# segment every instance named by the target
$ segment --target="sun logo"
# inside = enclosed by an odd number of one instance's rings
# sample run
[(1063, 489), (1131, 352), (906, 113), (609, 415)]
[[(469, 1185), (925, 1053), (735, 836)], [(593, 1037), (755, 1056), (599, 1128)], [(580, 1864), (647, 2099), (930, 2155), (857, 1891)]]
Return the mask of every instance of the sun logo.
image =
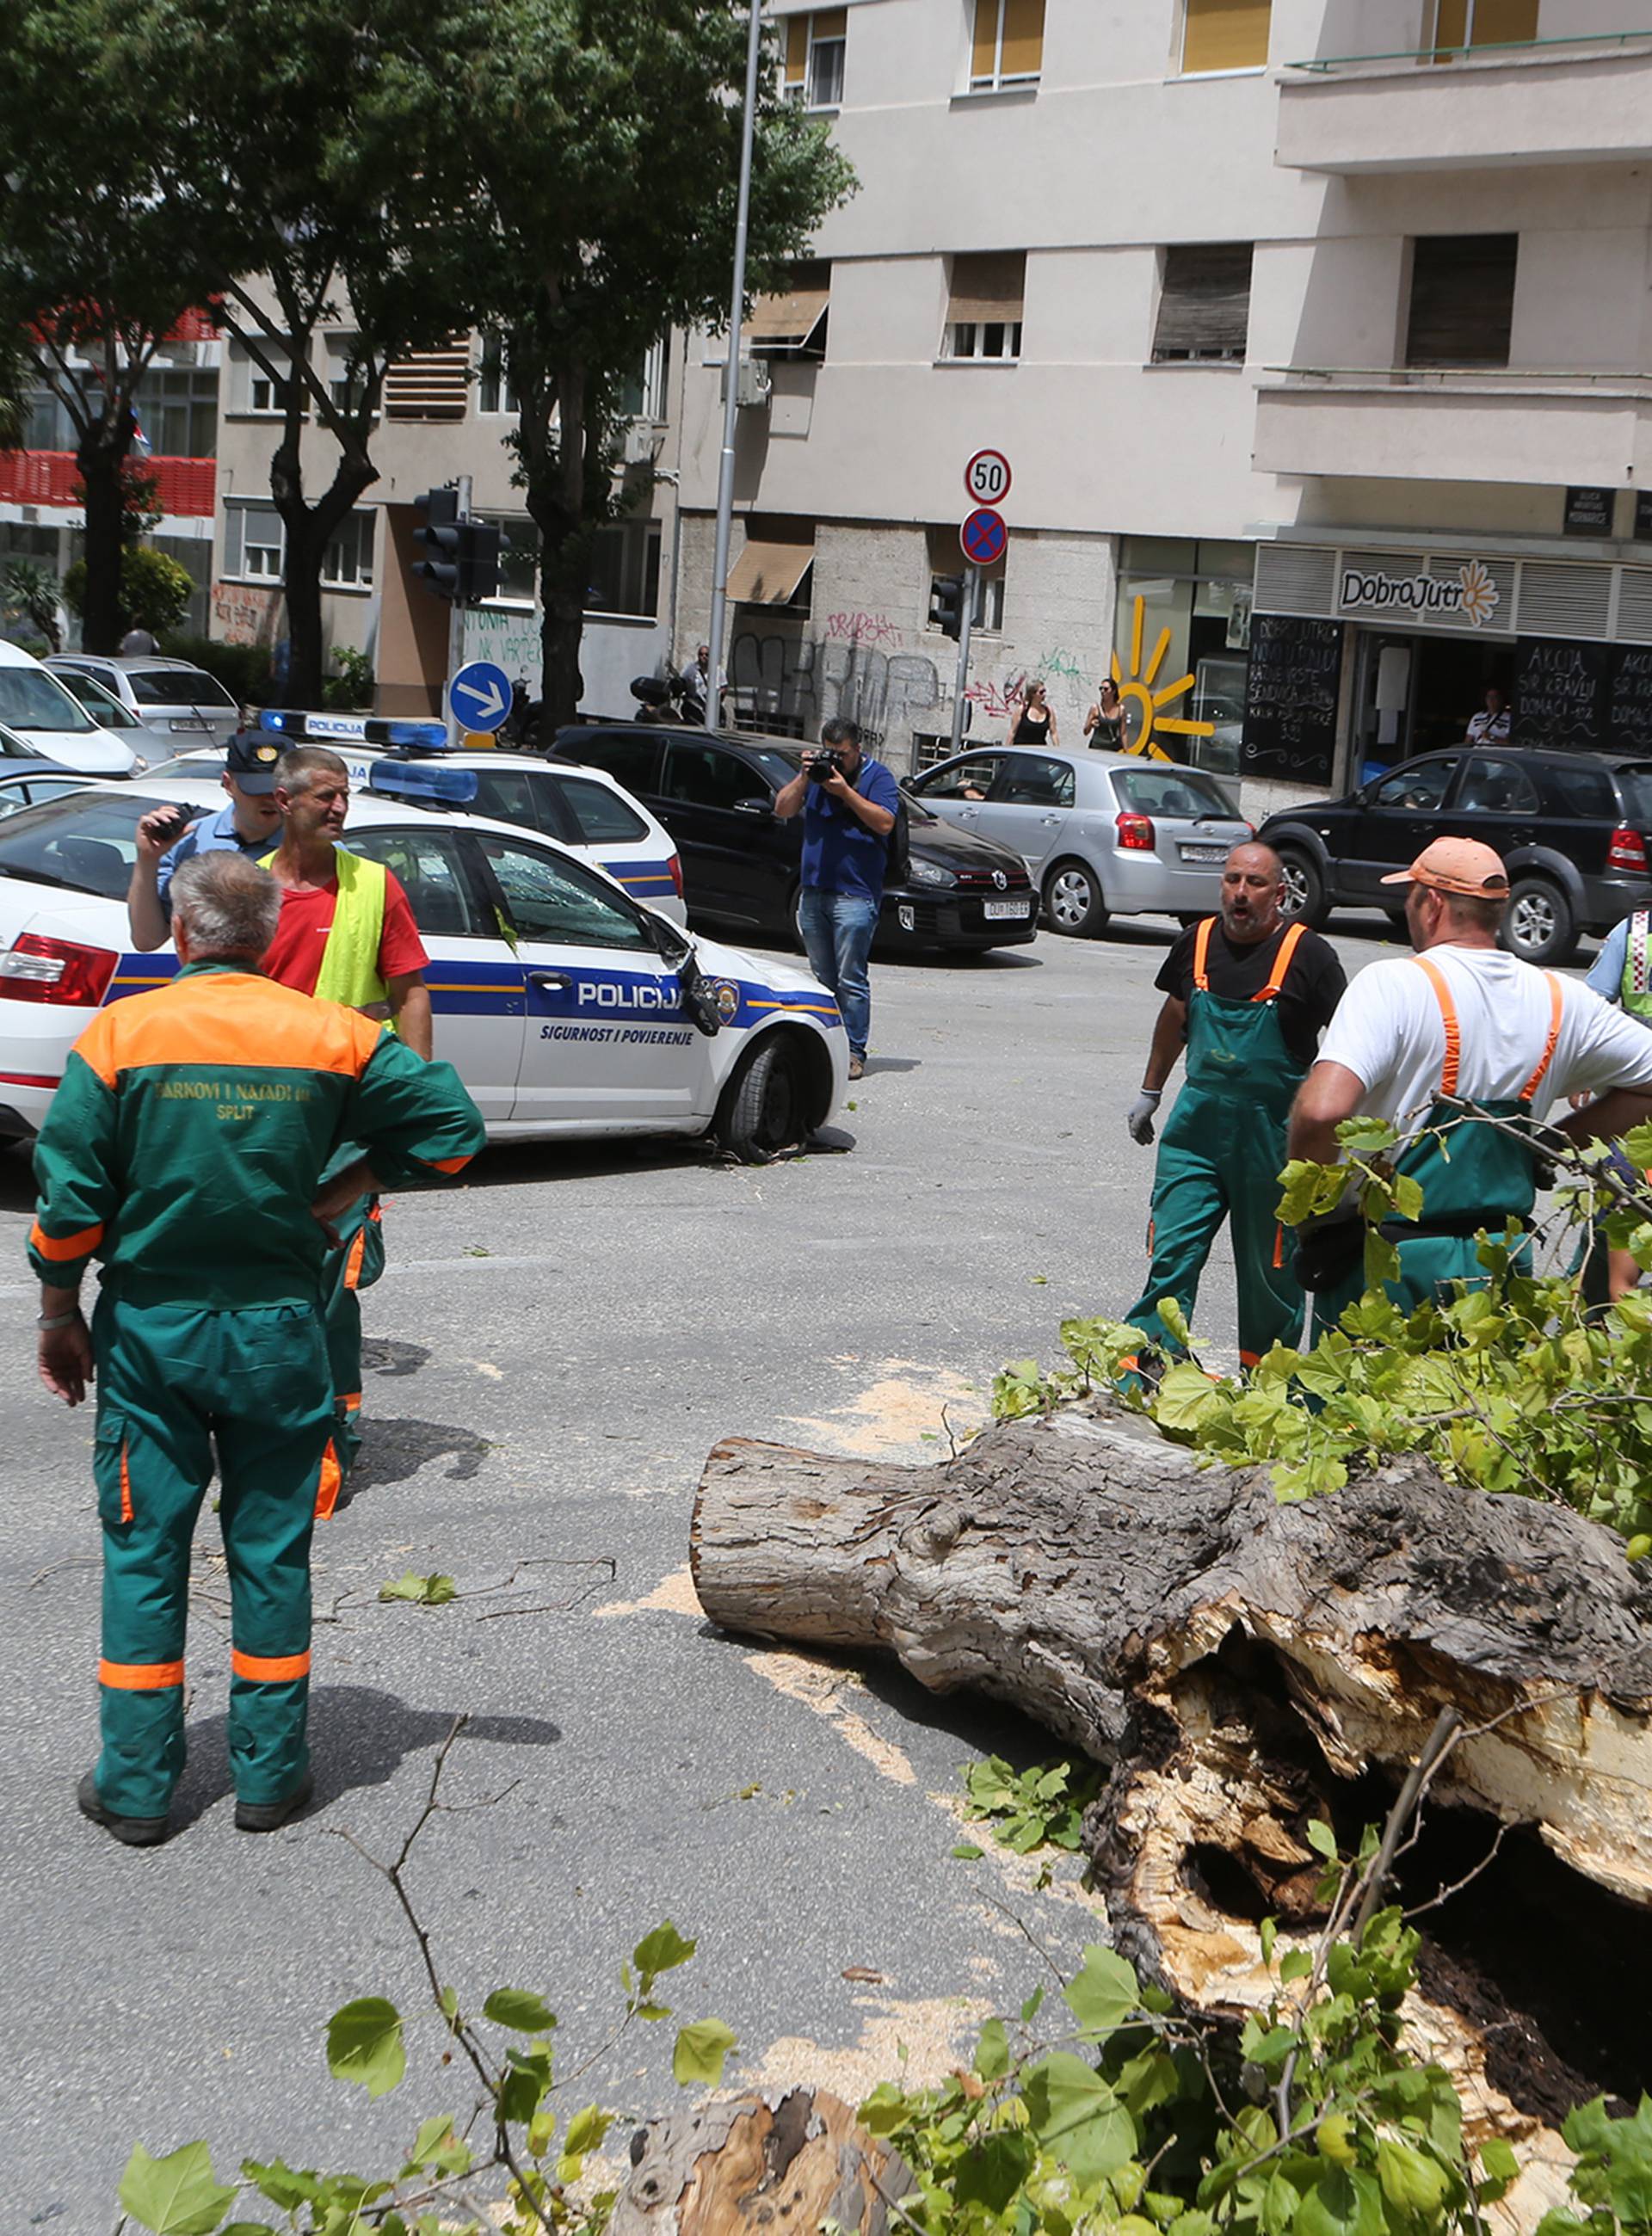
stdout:
[(1191, 736), (1210, 736), (1215, 726), (1211, 722), (1165, 715), (1160, 710), (1175, 702), (1196, 681), (1192, 672), (1155, 691), (1153, 687), (1172, 638), (1168, 626), (1162, 629), (1145, 674), (1142, 667), (1145, 612), (1145, 598), (1138, 595), (1134, 601), (1130, 675), (1125, 679), (1116, 651), (1111, 656), (1110, 673), (1122, 699), (1137, 709), (1126, 726), (1122, 751), (1170, 762), (1177, 758), (1155, 741), (1155, 730)]
[(1499, 593), (1483, 562), (1477, 560), (1464, 563), (1460, 571), (1461, 590), (1460, 611), (1473, 627), (1478, 628), (1492, 617), (1500, 601)]

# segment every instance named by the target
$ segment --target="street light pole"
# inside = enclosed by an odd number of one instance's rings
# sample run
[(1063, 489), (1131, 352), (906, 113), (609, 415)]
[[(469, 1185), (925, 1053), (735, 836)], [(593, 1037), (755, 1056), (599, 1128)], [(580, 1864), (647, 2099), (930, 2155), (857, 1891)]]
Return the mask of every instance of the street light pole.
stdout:
[(760, 0), (749, 0), (747, 53), (727, 351), (726, 358), (723, 438), (720, 457), (712, 594), (709, 626), (709, 672), (703, 726), (709, 731), (718, 728), (721, 719), (720, 677), (722, 671), (726, 631), (727, 587), (731, 535), (740, 336), (743, 312), (754, 119), (761, 42)]

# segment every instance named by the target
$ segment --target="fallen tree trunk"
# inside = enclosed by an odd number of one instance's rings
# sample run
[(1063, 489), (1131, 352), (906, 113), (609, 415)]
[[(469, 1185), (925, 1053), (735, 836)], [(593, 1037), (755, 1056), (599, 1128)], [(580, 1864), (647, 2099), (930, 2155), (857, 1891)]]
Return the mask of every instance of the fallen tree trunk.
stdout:
[(765, 2229), (786, 2236), (808, 2236), (826, 2224), (852, 2236), (887, 2236), (895, 2219), (891, 2210), (912, 2185), (899, 2156), (859, 2126), (851, 2108), (824, 2090), (800, 2088), (773, 2095), (752, 2093), (707, 2103), (639, 2128), (631, 2145), (631, 2171), (617, 2196), (609, 2226), (613, 2236), (755, 2236)]
[(1417, 1461), (1398, 1463), (1328, 1498), (1279, 1506), (1263, 1470), (1203, 1470), (1138, 1417), (1070, 1406), (1048, 1418), (992, 1427), (947, 1464), (912, 1470), (731, 1440), (710, 1454), (694, 1503), (692, 1572), (706, 1614), (727, 1630), (852, 1653), (886, 1652), (934, 1692), (971, 1686), (1013, 1705), (1113, 1768), (1085, 1836), (1119, 1947), (1196, 2009), (1234, 2011), (1267, 1999), (1256, 1925), (1265, 1915), (1311, 1928), (1320, 1865), (1303, 1834), (1309, 1818), (1326, 1818), (1348, 1837), (1382, 1815), (1445, 1706), (1457, 1707), (1467, 1728), (1434, 1779), (1430, 1835), (1407, 1858), (1401, 1895), (1419, 1900), (1484, 1858), (1495, 1827), (1519, 1828), (1467, 1894), (1429, 1913), (1423, 1983), (1461, 2078), (1543, 2123), (1594, 2091), (1652, 2085), (1652, 2055), (1621, 1991), (1628, 1968), (1652, 1960), (1652, 1596), (1609, 1532), (1556, 1507), (1449, 1487)]

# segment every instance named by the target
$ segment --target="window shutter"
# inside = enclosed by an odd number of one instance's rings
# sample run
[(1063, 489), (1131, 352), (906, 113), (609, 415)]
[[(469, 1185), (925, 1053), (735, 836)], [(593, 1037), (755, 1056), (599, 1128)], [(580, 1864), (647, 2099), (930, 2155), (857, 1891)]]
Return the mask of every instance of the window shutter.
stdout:
[(951, 325), (965, 322), (1011, 324), (1022, 319), (1023, 314), (1025, 252), (1007, 253), (958, 254), (952, 259), (948, 320)]
[(1270, 0), (1186, 0), (1181, 70), (1186, 74), (1263, 67), (1267, 60), (1271, 8)]
[(1412, 273), (1405, 363), (1412, 366), (1508, 365), (1518, 235), (1489, 233), (1461, 236), (1423, 236), (1412, 242)]
[(991, 81), (996, 76), (999, 0), (976, 0), (971, 61), (971, 82)]
[(1004, 0), (1003, 37), (999, 74), (1003, 80), (1036, 77), (1041, 73), (1044, 9), (1044, 0)]
[(466, 417), (471, 352), (468, 341), (460, 340), (441, 347), (412, 352), (387, 367), (384, 385), (384, 406), (386, 418), (403, 420), (457, 420)]
[(1174, 244), (1165, 248), (1163, 280), (1152, 355), (1155, 361), (1243, 358), (1247, 346), (1253, 248), (1250, 243)]

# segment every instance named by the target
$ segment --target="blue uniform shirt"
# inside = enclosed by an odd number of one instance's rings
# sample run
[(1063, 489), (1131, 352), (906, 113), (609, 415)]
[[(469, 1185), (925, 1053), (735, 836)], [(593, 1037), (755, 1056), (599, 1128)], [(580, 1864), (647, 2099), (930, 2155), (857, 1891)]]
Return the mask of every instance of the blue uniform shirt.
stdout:
[[(887, 857), (887, 837), (873, 833), (846, 805), (833, 798), (811, 779), (805, 795), (802, 884), (805, 889), (862, 896), (877, 902), (881, 897)], [(865, 755), (850, 782), (856, 792), (893, 815), (898, 812), (899, 796), (896, 780), (885, 766)]]
[(1585, 983), (1614, 1004), (1621, 1002), (1623, 973), (1627, 958), (1629, 917), (1625, 917), (1608, 935), (1593, 965), (1586, 976)]
[(168, 892), (174, 873), (197, 853), (232, 850), (258, 860), (280, 845), (280, 829), (253, 839), (243, 838), (234, 825), (234, 801), (229, 800), (216, 813), (194, 822), (161, 858), (157, 867), (157, 889), (163, 906), (168, 909)]

